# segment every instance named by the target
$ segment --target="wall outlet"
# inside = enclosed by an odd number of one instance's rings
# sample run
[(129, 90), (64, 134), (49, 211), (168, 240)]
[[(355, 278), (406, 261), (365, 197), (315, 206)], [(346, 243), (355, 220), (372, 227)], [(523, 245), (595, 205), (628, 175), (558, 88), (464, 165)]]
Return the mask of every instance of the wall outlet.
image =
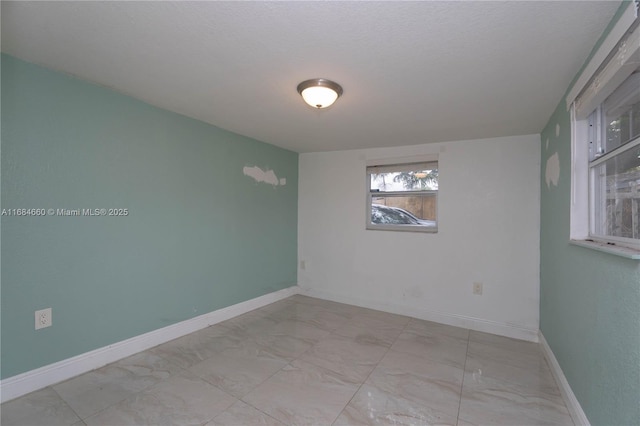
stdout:
[(483, 284), (480, 282), (474, 282), (473, 285), (473, 294), (476, 295), (482, 295), (483, 293)]
[(43, 328), (50, 327), (52, 324), (52, 309), (50, 308), (41, 310), (35, 311), (35, 329), (37, 330)]

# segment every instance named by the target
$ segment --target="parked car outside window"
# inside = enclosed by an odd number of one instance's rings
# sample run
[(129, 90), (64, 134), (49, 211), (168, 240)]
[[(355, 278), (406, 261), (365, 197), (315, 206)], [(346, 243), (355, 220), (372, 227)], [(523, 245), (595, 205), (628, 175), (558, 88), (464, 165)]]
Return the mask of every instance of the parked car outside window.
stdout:
[(377, 224), (393, 224), (404, 225), (427, 226), (435, 227), (436, 223), (435, 221), (420, 219), (411, 213), (401, 208), (386, 206), (378, 204), (372, 204), (372, 223)]

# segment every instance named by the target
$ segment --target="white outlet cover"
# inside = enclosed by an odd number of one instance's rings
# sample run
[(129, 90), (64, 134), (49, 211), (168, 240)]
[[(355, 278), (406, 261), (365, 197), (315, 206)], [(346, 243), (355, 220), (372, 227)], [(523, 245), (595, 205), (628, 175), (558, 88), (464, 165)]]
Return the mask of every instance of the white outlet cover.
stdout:
[(35, 311), (35, 329), (37, 330), (43, 328), (50, 327), (52, 324), (52, 308), (46, 308), (46, 309)]

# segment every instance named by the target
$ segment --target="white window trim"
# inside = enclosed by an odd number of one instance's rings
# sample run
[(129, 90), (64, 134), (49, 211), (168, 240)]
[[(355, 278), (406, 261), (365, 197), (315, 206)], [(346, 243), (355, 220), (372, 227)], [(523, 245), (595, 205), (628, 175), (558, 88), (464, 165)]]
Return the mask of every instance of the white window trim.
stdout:
[(640, 27), (638, 23), (638, 5), (637, 1), (631, 2), (621, 17), (579, 77), (566, 99), (567, 106), (570, 111), (572, 127), (571, 136), (571, 187), (570, 240), (572, 244), (629, 258), (640, 260), (640, 249), (621, 245), (611, 245), (619, 240), (613, 236), (602, 240), (590, 235), (590, 217), (591, 203), (589, 179), (590, 175), (588, 148), (588, 127), (587, 118), (640, 64)]
[(588, 142), (588, 124), (586, 119), (580, 120), (576, 119), (574, 106), (570, 109), (572, 128), (572, 136), (571, 147), (572, 157), (571, 161), (572, 165), (571, 194), (570, 225), (570, 238), (573, 240), (589, 240), (589, 165)]
[[(438, 171), (440, 168), (438, 154), (427, 154), (425, 155), (419, 155), (408, 157), (373, 159), (366, 160), (365, 175), (366, 183), (365, 187), (366, 193), (365, 224), (365, 229), (369, 230), (409, 232), (420, 233), (437, 233), (439, 221), (439, 202), (438, 191), (415, 191), (419, 193), (430, 192), (436, 192), (436, 227), (424, 226), (396, 225), (390, 224), (383, 225), (371, 223), (371, 216), (372, 194), (370, 188), (371, 184), (369, 174), (366, 170), (372, 167), (379, 167), (421, 163), (438, 163)], [(389, 192), (391, 196), (395, 192)]]

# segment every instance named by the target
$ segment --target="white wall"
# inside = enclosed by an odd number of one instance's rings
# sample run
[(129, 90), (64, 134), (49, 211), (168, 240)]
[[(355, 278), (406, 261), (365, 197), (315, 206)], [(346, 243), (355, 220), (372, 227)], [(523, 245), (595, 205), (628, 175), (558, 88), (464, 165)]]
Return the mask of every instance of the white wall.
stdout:
[[(524, 339), (536, 340), (539, 323), (539, 277), (540, 135), (521, 136), (388, 148), (301, 154), (299, 161), (299, 235), (298, 253), (300, 264), (297, 280), (303, 291), (310, 295)], [(365, 168), (367, 160), (423, 155), (439, 153), (439, 221), (437, 234), (365, 230), (366, 198)], [(474, 280), (485, 284), (482, 297), (471, 294)]]

